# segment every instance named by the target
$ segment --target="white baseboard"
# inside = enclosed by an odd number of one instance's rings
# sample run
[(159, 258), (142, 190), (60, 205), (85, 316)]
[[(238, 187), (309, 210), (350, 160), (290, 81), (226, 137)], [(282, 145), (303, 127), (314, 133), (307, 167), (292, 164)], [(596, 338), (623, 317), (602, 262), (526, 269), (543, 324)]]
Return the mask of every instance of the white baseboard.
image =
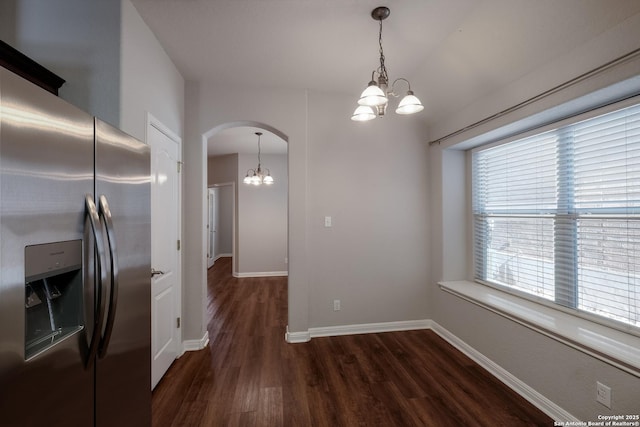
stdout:
[(307, 332), (289, 332), (288, 325), (286, 329), (285, 338), (286, 342), (291, 343), (300, 343), (309, 342), (311, 338), (310, 334), (307, 330)]
[(415, 320), (411, 321), (401, 321), (377, 323), (334, 326), (328, 327), (310, 328), (309, 333), (311, 338), (318, 337), (336, 336), (362, 334), (402, 331), (425, 329), (430, 328), (431, 322), (428, 320)]
[(207, 346), (209, 342), (208, 331), (206, 331), (201, 339), (191, 340), (187, 340), (183, 341), (182, 349), (183, 349), (182, 353), (189, 351), (197, 351), (203, 349)]
[(569, 413), (542, 395), (522, 381), (494, 362), (453, 334), (435, 322), (430, 320), (432, 330), (441, 337), (485, 369), (491, 374), (532, 404), (545, 413), (555, 421), (560, 421), (565, 422), (572, 421), (577, 422), (579, 420)]
[(272, 272), (253, 272), (243, 273), (233, 272), (233, 276), (237, 278), (246, 278), (269, 277), (284, 277), (288, 276), (288, 271), (274, 271)]
[(215, 257), (214, 262), (221, 258), (228, 257), (232, 257), (232, 254), (230, 253), (222, 253), (220, 254), (219, 254)]
[(348, 325), (327, 327), (311, 328), (307, 331), (297, 332), (290, 332), (287, 325), (287, 330), (285, 336), (285, 340), (290, 343), (302, 343), (310, 341), (312, 338), (321, 337), (351, 335), (360, 334), (388, 332), (413, 330), (430, 328), (431, 321), (427, 320), (416, 320), (414, 321), (404, 321), (377, 323)]

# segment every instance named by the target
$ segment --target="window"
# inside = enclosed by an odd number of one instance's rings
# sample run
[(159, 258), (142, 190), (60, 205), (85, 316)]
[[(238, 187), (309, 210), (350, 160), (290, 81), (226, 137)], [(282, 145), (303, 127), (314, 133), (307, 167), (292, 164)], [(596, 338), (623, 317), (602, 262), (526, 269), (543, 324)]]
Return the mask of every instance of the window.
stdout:
[(477, 150), (473, 154), (473, 199), (475, 278), (479, 281), (511, 289), (529, 297), (640, 328), (640, 104), (505, 144)]

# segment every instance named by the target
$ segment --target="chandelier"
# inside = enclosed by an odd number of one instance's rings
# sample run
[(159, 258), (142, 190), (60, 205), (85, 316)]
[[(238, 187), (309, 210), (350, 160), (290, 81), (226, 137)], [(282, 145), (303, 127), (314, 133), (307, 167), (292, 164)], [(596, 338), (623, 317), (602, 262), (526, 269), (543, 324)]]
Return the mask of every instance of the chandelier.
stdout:
[[(386, 67), (382, 44), (382, 21), (388, 17), (390, 13), (389, 7), (377, 7), (371, 13), (371, 17), (375, 20), (379, 21), (379, 39), (380, 67), (372, 72), (372, 76), (371, 80), (358, 101), (358, 106), (352, 115), (351, 120), (358, 121), (367, 121), (375, 118), (384, 116), (389, 100), (390, 95), (397, 98), (401, 95), (395, 94), (395, 88), (397, 83), (402, 82), (406, 83), (408, 87), (406, 94), (400, 101), (395, 111), (398, 114), (406, 115), (416, 113), (423, 110), (424, 108), (419, 99), (415, 96), (407, 79), (403, 78), (398, 78), (392, 82), (390, 89), (388, 86), (389, 79)], [(377, 82), (375, 77), (377, 73)]]
[(261, 168), (261, 160), (260, 137), (263, 132), (254, 132), (258, 137), (258, 165), (256, 169), (249, 169), (246, 174), (243, 183), (250, 184), (258, 186), (262, 184), (270, 185), (274, 183), (274, 180), (270, 174), (270, 170), (265, 167), (266, 175)]

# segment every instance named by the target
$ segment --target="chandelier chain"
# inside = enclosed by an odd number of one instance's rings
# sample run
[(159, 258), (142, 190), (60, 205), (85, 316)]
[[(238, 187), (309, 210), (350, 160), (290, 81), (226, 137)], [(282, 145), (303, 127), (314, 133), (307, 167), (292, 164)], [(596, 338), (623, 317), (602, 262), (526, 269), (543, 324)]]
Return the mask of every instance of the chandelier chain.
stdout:
[(386, 68), (385, 63), (385, 58), (383, 50), (382, 41), (382, 19), (380, 19), (379, 22), (379, 42), (380, 64), (380, 69), (379, 74), (385, 81), (386, 82), (388, 81), (388, 77)]
[(256, 133), (258, 134), (258, 169), (260, 169), (261, 163), (261, 154), (260, 137), (261, 137), (260, 133)]

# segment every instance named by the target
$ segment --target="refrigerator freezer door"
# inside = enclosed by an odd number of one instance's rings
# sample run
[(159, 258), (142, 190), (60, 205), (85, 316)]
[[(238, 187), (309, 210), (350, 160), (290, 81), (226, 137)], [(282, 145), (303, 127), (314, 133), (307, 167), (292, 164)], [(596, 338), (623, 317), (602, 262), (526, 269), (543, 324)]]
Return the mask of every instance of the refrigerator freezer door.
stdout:
[[(107, 319), (103, 335), (110, 338), (102, 343), (96, 365), (96, 425), (100, 427), (115, 426), (121, 427), (128, 426), (142, 427), (151, 425), (151, 393), (150, 256), (150, 152), (148, 146), (107, 124), (96, 119), (96, 200), (103, 215), (103, 222), (111, 225), (112, 236), (108, 237), (115, 257), (110, 272), (117, 272), (117, 277), (112, 277), (110, 282), (116, 282), (118, 286), (112, 286), (108, 293)], [(114, 321), (110, 330), (110, 325), (109, 317)]]
[[(89, 426), (93, 424), (94, 381), (93, 371), (85, 369), (87, 346), (87, 331), (92, 323), (92, 295), (83, 297), (81, 292), (93, 287), (92, 268), (87, 255), (71, 256), (71, 252), (77, 252), (78, 245), (86, 246), (84, 194), (93, 193), (94, 181), (93, 118), (62, 100), (0, 67), (0, 378), (0, 421), (1, 425), (32, 426)], [(67, 302), (75, 305), (70, 313), (65, 306)], [(27, 272), (25, 254), (29, 254), (29, 267)], [(49, 344), (41, 342), (49, 336), (53, 337)], [(37, 255), (38, 248), (44, 248), (44, 255)], [(48, 262), (53, 263), (49, 273)]]

